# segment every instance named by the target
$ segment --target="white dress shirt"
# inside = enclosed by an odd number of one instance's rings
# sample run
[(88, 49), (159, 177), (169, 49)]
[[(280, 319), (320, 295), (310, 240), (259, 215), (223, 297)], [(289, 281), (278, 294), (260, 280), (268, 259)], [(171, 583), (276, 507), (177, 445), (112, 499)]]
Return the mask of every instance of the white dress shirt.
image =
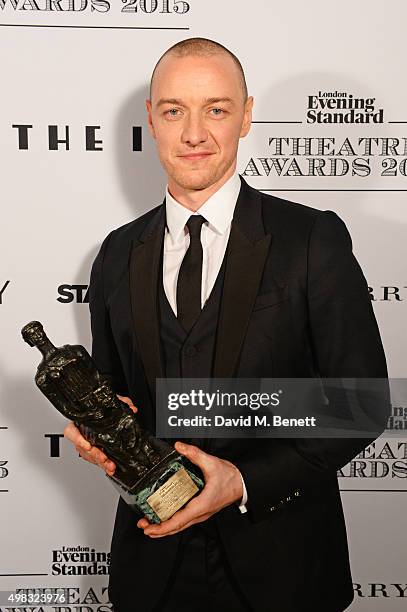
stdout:
[[(224, 257), (230, 233), (232, 219), (241, 184), (240, 178), (237, 171), (211, 196), (201, 206), (197, 212), (190, 211), (171, 196), (167, 184), (165, 201), (167, 226), (164, 237), (163, 266), (163, 282), (165, 293), (175, 315), (177, 315), (176, 296), (176, 290), (179, 270), (184, 256), (189, 246), (190, 239), (186, 223), (191, 215), (201, 215), (209, 222), (202, 225), (201, 234), (201, 241), (203, 253), (201, 292), (201, 307), (203, 307), (209, 296), (214, 285)], [(239, 508), (242, 513), (246, 512), (247, 492), (242, 475), (243, 495)]]

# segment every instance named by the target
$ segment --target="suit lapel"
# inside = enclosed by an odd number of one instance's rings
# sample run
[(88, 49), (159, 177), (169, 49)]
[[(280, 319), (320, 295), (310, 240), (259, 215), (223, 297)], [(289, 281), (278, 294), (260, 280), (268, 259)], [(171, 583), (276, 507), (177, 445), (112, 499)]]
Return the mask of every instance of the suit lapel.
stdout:
[(140, 355), (143, 362), (145, 373), (153, 401), (155, 401), (155, 393), (156, 379), (164, 376), (161, 358), (158, 307), (157, 293), (158, 283), (161, 278), (162, 270), (160, 266), (161, 252), (163, 244), (165, 221), (165, 204), (163, 204), (146, 227), (138, 239), (134, 240), (131, 253), (129, 275), (132, 317)]
[(227, 253), (225, 276), (220, 311), (215, 351), (214, 369), (213, 376), (217, 378), (227, 378), (232, 377), (239, 357), (252, 309), (259, 287), (266, 259), (271, 243), (271, 234), (266, 234), (263, 227), (261, 194), (256, 190), (251, 188), (241, 176), (242, 184), (233, 217)]

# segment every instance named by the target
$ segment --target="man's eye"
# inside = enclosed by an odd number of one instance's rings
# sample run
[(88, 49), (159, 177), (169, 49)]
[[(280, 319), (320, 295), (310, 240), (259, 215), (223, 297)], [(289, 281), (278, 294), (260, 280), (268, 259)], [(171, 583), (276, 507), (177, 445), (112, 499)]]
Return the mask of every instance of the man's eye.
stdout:
[(172, 108), (174, 109), (170, 109), (164, 113), (174, 117), (178, 115), (175, 114), (178, 113), (179, 109), (178, 109)]
[(212, 114), (216, 114), (214, 115), (219, 116), (225, 111), (221, 108), (212, 108), (211, 111), (216, 111)]

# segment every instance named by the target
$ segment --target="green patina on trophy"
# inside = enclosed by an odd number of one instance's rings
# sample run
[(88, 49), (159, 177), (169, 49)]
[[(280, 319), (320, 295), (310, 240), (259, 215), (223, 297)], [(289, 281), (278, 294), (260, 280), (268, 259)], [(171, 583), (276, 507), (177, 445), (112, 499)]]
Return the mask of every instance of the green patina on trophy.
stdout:
[(132, 409), (118, 398), (107, 377), (100, 373), (90, 355), (82, 345), (65, 345), (57, 348), (50, 342), (40, 322), (32, 321), (23, 327), (21, 332), (24, 340), (31, 346), (36, 346), (44, 356), (37, 369), (35, 380), (37, 386), (61, 414), (73, 421), (88, 441), (103, 450), (116, 464), (114, 476), (108, 476), (126, 503), (136, 512), (147, 517), (150, 522), (159, 523), (169, 518), (204, 488), (204, 480), (201, 471), (185, 457), (177, 452), (168, 442), (156, 438), (140, 426)]

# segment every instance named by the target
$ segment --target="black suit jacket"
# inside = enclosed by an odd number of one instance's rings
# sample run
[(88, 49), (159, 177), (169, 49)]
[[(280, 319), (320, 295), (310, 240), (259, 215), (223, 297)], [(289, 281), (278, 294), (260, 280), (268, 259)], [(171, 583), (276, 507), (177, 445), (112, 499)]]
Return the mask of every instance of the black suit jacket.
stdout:
[[(333, 212), (319, 210), (266, 195), (249, 186), (241, 176), (242, 183), (232, 223), (215, 350), (213, 377), (387, 377), (385, 358), (365, 279), (353, 254), (350, 236), (343, 221)], [(345, 609), (353, 597), (345, 527), (336, 473), (369, 443), (369, 439), (215, 439), (208, 441), (208, 452), (236, 463), (243, 476), (248, 490), (248, 514), (241, 515), (234, 504), (211, 517), (217, 523), (231, 568), (256, 612), (272, 610), (276, 612), (335, 612)], [(111, 232), (104, 241), (92, 267), (89, 294), (93, 342), (92, 355), (101, 371), (110, 376), (117, 392), (131, 397), (138, 408), (142, 425), (155, 431), (155, 378), (163, 376), (158, 323), (157, 284), (162, 273), (159, 264), (165, 224), (165, 202), (135, 220)], [(151, 610), (163, 591), (175, 559), (180, 534), (152, 540), (136, 527), (136, 517), (123, 501), (119, 500), (112, 542), (109, 593), (117, 612), (133, 612), (136, 602), (145, 610)]]

